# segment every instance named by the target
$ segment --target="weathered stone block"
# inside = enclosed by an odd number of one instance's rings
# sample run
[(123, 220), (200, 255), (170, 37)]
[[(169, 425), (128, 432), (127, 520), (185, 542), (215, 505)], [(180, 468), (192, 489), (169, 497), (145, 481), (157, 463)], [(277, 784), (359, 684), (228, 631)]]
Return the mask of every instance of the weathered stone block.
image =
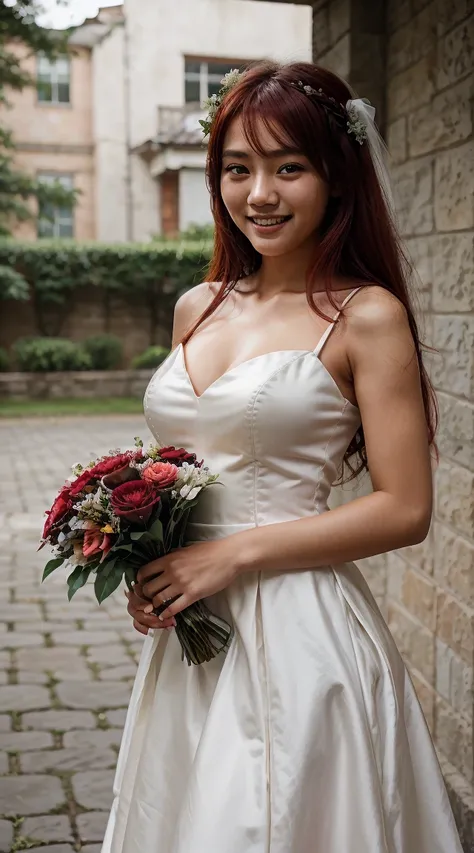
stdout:
[(408, 568), (407, 565), (396, 552), (389, 552), (387, 555), (387, 593), (388, 597), (400, 603), (402, 602), (403, 586), (405, 574)]
[(320, 57), (320, 63), (345, 79), (349, 78), (350, 70), (350, 37), (347, 35), (341, 38), (335, 45)]
[(120, 682), (110, 682), (106, 683), (93, 682), (89, 683), (85, 691), (83, 682), (62, 682), (57, 685), (57, 694), (60, 701), (63, 705), (70, 708), (85, 709), (113, 708), (127, 705), (130, 697), (130, 688), (127, 684)]
[(430, 685), (423, 679), (421, 675), (412, 670), (410, 674), (424, 715), (432, 735), (434, 732), (434, 710), (436, 693)]
[(389, 605), (389, 619), (388, 623), (400, 651), (406, 662), (420, 672), (429, 683), (433, 683), (435, 674), (434, 663), (434, 640), (433, 633), (429, 630), (420, 626), (418, 622), (413, 619), (410, 614), (392, 601)]
[(331, 45), (329, 22), (329, 14), (328, 7), (327, 5), (313, 15), (313, 54), (316, 59), (328, 50)]
[(394, 164), (403, 163), (407, 157), (407, 132), (406, 117), (403, 116), (390, 123), (387, 133), (387, 143), (391, 159)]
[(410, 20), (412, 13), (411, 3), (410, 0), (397, 0), (397, 2), (391, 2), (387, 4), (387, 23), (388, 31), (392, 32), (405, 24)]
[(474, 235), (466, 233), (459, 234), (437, 235), (432, 244), (434, 281), (433, 294), (433, 309), (438, 312), (474, 312)]
[(131, 681), (135, 678), (138, 666), (129, 659), (129, 663), (119, 666), (105, 667), (101, 671), (99, 677), (101, 681)]
[(110, 643), (112, 639), (116, 639), (117, 643), (119, 642), (118, 636), (111, 635), (110, 632), (100, 631), (68, 630), (70, 631), (53, 631), (51, 635), (53, 640), (57, 645), (62, 647), (73, 646), (101, 646), (105, 644)]
[(438, 591), (437, 602), (437, 621), (436, 630), (437, 636), (457, 654), (465, 662), (472, 665), (474, 646), (474, 611), (465, 607), (447, 592)]
[(102, 841), (104, 837), (107, 824), (108, 816), (107, 812), (88, 812), (77, 817), (77, 824), (80, 837), (83, 842), (87, 842)]
[(61, 806), (66, 800), (59, 779), (43, 775), (25, 776), (12, 776), (0, 778), (0, 813), (7, 815), (28, 815), (41, 814)]
[(434, 527), (435, 535), (435, 551), (434, 576), (440, 587), (451, 590), (468, 606), (474, 608), (474, 545), (470, 542), (455, 533), (436, 520)]
[[(122, 736), (122, 730), (113, 728), (111, 729), (100, 729), (83, 731), (79, 730), (71, 731), (64, 734), (63, 742), (65, 748), (73, 747), (87, 749), (94, 748), (107, 749), (111, 747), (120, 747)], [(112, 712), (108, 711), (107, 717)]]
[(439, 231), (451, 231), (474, 228), (474, 203), (472, 189), (474, 177), (474, 142), (471, 141), (461, 146), (439, 154), (435, 157), (435, 218), (436, 226)]
[(473, 82), (469, 79), (437, 95), (429, 105), (422, 107), (408, 117), (408, 144), (410, 156), (420, 156), (454, 144), (469, 138), (472, 133), (472, 120), (470, 106), (470, 101), (473, 95)]
[(453, 0), (448, 4), (443, 0), (437, 0), (436, 16), (439, 36), (445, 35), (449, 31), (455, 28), (461, 22), (468, 17), (472, 10), (472, 5), (471, 0)]
[(474, 474), (461, 467), (443, 461), (439, 467), (436, 478), (436, 513), (438, 518), (468, 537), (472, 537), (474, 521)]
[(454, 83), (472, 73), (474, 69), (474, 28), (470, 17), (454, 29), (438, 40), (438, 57), (437, 88), (441, 89)]
[(11, 846), (13, 838), (13, 826), (11, 822), (6, 820), (0, 820), (0, 849), (1, 853), (9, 853)]
[(394, 182), (394, 192), (401, 233), (407, 235), (425, 234), (432, 231), (434, 222), (433, 213), (433, 158), (424, 158), (424, 159), (406, 163), (395, 167), (392, 171)]
[(127, 711), (126, 709), (119, 709), (115, 710), (111, 710), (107, 712), (107, 720), (110, 726), (124, 727), (125, 723)]
[(33, 750), (40, 750), (54, 747), (52, 735), (48, 732), (22, 732), (13, 731), (0, 734), (0, 749), (10, 752)]
[(84, 771), (92, 769), (106, 769), (115, 767), (116, 761), (116, 755), (112, 750), (90, 746), (89, 748), (75, 747), (45, 751), (26, 753), (21, 756), (20, 761), (22, 772), (27, 773), (35, 773), (79, 771)]
[(334, 45), (345, 33), (349, 31), (350, 25), (350, 0), (332, 0), (329, 4), (328, 15), (329, 13), (329, 41), (330, 45)]
[(472, 666), (455, 654), (450, 647), (437, 637), (436, 642), (436, 688), (438, 692), (456, 711), (467, 719), (472, 719), (472, 702), (473, 670)]
[(35, 712), (22, 714), (22, 723), (24, 728), (30, 728), (38, 730), (53, 731), (68, 731), (74, 729), (94, 729), (96, 725), (95, 719), (92, 713), (88, 711), (77, 711), (51, 710), (40, 713)]
[(468, 781), (473, 781), (473, 757), (472, 734), (472, 724), (456, 713), (441, 697), (437, 697), (435, 705), (435, 722), (436, 742), (437, 746), (451, 762)]
[(435, 91), (434, 79), (435, 67), (431, 56), (426, 56), (414, 65), (389, 79), (387, 89), (387, 116), (390, 122), (409, 113), (426, 104), (430, 104)]
[(64, 678), (83, 681), (90, 677), (90, 673), (78, 648), (55, 648), (22, 649), (17, 654), (17, 662), (20, 669), (26, 670), (37, 669), (53, 673), (54, 677), (59, 679)]
[(35, 839), (37, 841), (46, 843), (51, 842), (73, 842), (73, 838), (71, 828), (68, 817), (64, 815), (43, 815), (24, 819), (21, 829), (22, 836)]
[(75, 774), (72, 778), (72, 784), (75, 798), (79, 805), (87, 809), (105, 810), (109, 809), (112, 803), (113, 795), (113, 781), (114, 775), (113, 771), (105, 770), (98, 770)]
[(34, 709), (46, 708), (50, 708), (50, 698), (47, 689), (43, 687), (28, 685), (7, 685), (2, 687), (0, 694), (0, 711), (26, 711)]
[(469, 399), (474, 399), (474, 316), (463, 316), (437, 315), (434, 319), (434, 336), (439, 354), (433, 359), (432, 374), (433, 382), (438, 390)]
[(401, 549), (397, 552), (401, 558), (419, 570), (429, 575), (433, 575), (434, 565), (434, 536), (433, 527), (431, 527), (429, 532), (424, 541), (416, 545)]
[(397, 30), (389, 36), (387, 51), (387, 69), (389, 77), (402, 71), (415, 63), (435, 49), (437, 40), (436, 19), (433, 13), (434, 2), (431, 2), (416, 14), (412, 16), (407, 24)]
[(10, 731), (12, 727), (11, 718), (10, 716), (6, 714), (2, 714), (1, 716), (0, 714), (0, 732), (6, 732)]
[(436, 598), (436, 588), (432, 581), (410, 568), (408, 568), (404, 575), (402, 591), (402, 601), (406, 609), (412, 614), (426, 627), (432, 631), (434, 631), (436, 620), (435, 604)]
[(457, 399), (438, 391), (438, 400), (440, 419), (437, 441), (441, 454), (460, 465), (474, 470), (474, 405)]

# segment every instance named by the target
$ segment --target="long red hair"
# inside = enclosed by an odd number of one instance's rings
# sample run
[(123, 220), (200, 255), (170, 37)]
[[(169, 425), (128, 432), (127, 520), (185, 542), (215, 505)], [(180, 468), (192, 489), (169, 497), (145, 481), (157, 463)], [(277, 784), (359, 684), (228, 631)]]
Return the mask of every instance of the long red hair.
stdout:
[[(437, 421), (436, 399), (422, 359), (423, 345), (420, 338), (408, 286), (413, 269), (403, 250), (383, 194), (368, 147), (358, 143), (326, 102), (306, 95), (295, 87), (300, 81), (344, 106), (353, 95), (347, 84), (329, 70), (307, 63), (278, 64), (267, 62), (256, 64), (247, 70), (238, 84), (227, 94), (213, 122), (208, 146), (207, 177), (215, 226), (214, 250), (206, 281), (220, 282), (219, 289), (211, 303), (182, 339), (184, 345), (198, 326), (212, 314), (241, 279), (256, 272), (261, 264), (261, 256), (232, 220), (224, 204), (220, 190), (224, 139), (232, 121), (240, 116), (247, 141), (257, 153), (264, 154), (257, 132), (258, 120), (262, 122), (281, 146), (293, 145), (305, 155), (317, 171), (339, 195), (331, 197), (327, 207), (312, 265), (308, 270), (306, 291), (308, 304), (322, 318), (331, 321), (314, 303), (313, 292), (315, 280), (323, 280), (328, 300), (335, 310), (339, 308), (332, 294), (332, 283), (335, 276), (349, 277), (356, 283), (373, 283), (390, 291), (405, 306), (419, 364), (422, 392), (430, 444), (434, 443)], [(361, 426), (343, 457), (353, 478), (367, 466), (364, 433)], [(358, 458), (359, 465), (351, 465), (351, 457)]]

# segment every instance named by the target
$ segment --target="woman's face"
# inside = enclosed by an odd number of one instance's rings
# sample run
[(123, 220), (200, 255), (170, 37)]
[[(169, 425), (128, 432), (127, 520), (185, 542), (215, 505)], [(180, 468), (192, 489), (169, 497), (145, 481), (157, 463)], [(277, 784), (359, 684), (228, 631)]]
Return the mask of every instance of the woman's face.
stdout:
[(287, 149), (278, 144), (262, 122), (257, 134), (266, 156), (262, 156), (251, 148), (244, 135), (241, 119), (237, 118), (231, 124), (225, 138), (221, 182), (221, 192), (224, 203), (233, 221), (249, 240), (257, 252), (264, 256), (274, 257), (293, 252), (309, 242), (314, 243), (324, 216), (329, 196), (329, 187), (305, 156), (289, 145)]

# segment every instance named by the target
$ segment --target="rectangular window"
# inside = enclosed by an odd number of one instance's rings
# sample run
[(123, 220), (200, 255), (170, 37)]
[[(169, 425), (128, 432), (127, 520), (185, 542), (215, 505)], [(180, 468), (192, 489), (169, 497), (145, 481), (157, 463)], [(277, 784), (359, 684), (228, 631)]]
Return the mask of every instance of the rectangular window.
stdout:
[(39, 102), (43, 103), (58, 104), (70, 104), (70, 60), (68, 56), (59, 57), (55, 60), (51, 60), (43, 54), (39, 54), (37, 58), (37, 89)]
[(227, 73), (237, 67), (241, 70), (244, 66), (242, 63), (217, 61), (205, 61), (191, 60), (185, 59), (185, 103), (202, 103), (213, 94), (217, 94), (221, 87), (221, 80)]
[[(40, 208), (38, 218), (38, 238), (70, 238), (74, 237), (74, 217), (72, 205), (64, 206), (57, 206), (49, 202), (44, 204)], [(39, 181), (50, 184), (57, 182), (67, 189), (73, 189), (73, 176), (69, 174), (53, 173), (41, 173), (37, 175)]]

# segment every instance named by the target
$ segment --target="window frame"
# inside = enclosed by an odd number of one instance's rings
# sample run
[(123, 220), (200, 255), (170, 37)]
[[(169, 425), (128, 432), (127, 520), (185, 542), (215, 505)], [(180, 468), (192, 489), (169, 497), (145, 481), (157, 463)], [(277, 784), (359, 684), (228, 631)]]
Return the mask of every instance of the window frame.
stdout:
[[(52, 205), (54, 212), (54, 218), (52, 221), (41, 214), (41, 206), (38, 210), (37, 221), (37, 239), (53, 239), (57, 240), (68, 239), (75, 239), (75, 206), (73, 205), (69, 208), (62, 208), (56, 205)], [(75, 174), (70, 172), (38, 171), (36, 177), (39, 182), (52, 183), (65, 179), (65, 188), (70, 189), (74, 189), (75, 179)], [(66, 223), (70, 224), (71, 234), (63, 235), (60, 234), (60, 227)], [(48, 234), (41, 233), (41, 223), (46, 222), (47, 226), (52, 229), (52, 233)], [(63, 215), (67, 209), (69, 216)]]
[[(229, 65), (229, 71), (237, 67), (242, 68), (249, 64), (249, 60), (220, 58), (200, 57), (184, 55), (184, 104), (203, 104), (209, 96), (209, 78), (212, 77), (212, 66), (225, 65)], [(200, 92), (200, 96), (199, 101), (186, 101), (186, 84), (188, 81), (195, 82), (199, 82)], [(187, 63), (199, 64), (200, 68), (199, 72), (189, 72), (186, 68)], [(210, 82), (220, 82), (224, 74), (217, 71), (214, 75), (216, 79)]]
[[(37, 105), (41, 107), (44, 106), (51, 106), (63, 108), (69, 108), (72, 106), (71, 95), (72, 88), (71, 84), (72, 80), (72, 62), (70, 54), (66, 53), (59, 56), (54, 60), (49, 60), (44, 52), (38, 52), (36, 56), (36, 91)], [(42, 100), (40, 97), (40, 68), (41, 62), (47, 62), (49, 66), (50, 78), (49, 83), (51, 87), (51, 100)], [(60, 101), (58, 97), (60, 85), (65, 85), (59, 80), (60, 75), (57, 70), (57, 64), (59, 60), (67, 60), (67, 75), (68, 97), (68, 101)]]

